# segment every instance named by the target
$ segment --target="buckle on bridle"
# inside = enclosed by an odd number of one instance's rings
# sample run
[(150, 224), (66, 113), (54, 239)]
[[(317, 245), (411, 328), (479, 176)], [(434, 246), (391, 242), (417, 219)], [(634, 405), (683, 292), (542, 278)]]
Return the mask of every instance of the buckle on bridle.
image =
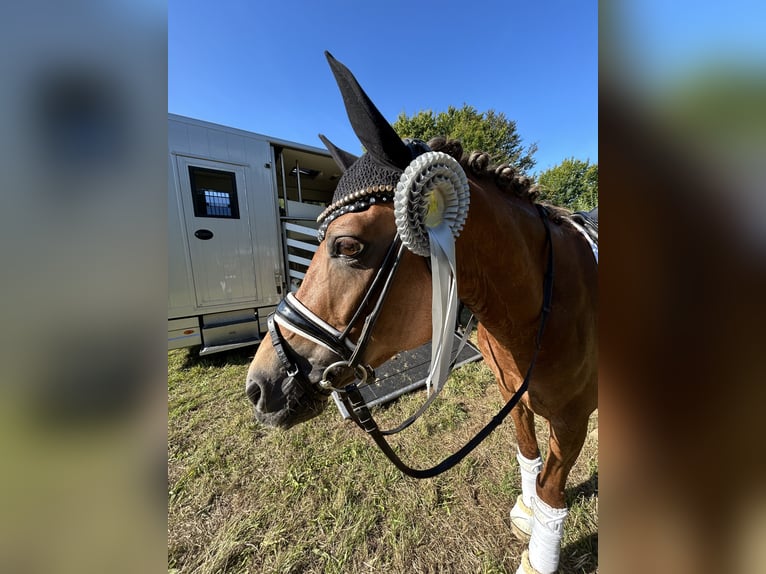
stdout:
[(294, 377), (298, 375), (300, 371), (297, 365), (293, 365), (293, 369), (286, 368), (286, 373), (288, 377)]

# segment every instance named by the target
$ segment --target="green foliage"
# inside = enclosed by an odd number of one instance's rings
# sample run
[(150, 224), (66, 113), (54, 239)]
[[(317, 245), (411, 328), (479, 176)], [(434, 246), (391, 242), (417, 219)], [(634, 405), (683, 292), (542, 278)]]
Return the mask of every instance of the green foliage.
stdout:
[(540, 198), (553, 204), (576, 211), (580, 210), (585, 211), (592, 209), (598, 205), (598, 164), (591, 164), (587, 162), (571, 158), (565, 160), (560, 164), (541, 173), (538, 178), (538, 183), (541, 193)]
[(680, 131), (682, 135), (703, 140), (704, 144), (717, 147), (722, 153), (740, 153), (740, 146), (766, 142), (766, 108), (763, 104), (766, 99), (766, 77), (758, 71), (730, 66), (713, 65), (708, 68), (692, 71), (685, 77), (678, 78), (658, 99), (658, 110), (662, 115), (662, 120)]
[(502, 113), (496, 113), (493, 109), (480, 113), (474, 107), (464, 104), (461, 108), (449, 107), (446, 112), (420, 111), (409, 118), (402, 112), (392, 126), (401, 137), (417, 138), (427, 141), (434, 137), (440, 136), (461, 141), (465, 152), (479, 150), (489, 153), (494, 163), (509, 163), (520, 173), (525, 173), (535, 165), (533, 155), (537, 149), (536, 143), (529, 145), (525, 149), (516, 130), (516, 122), (510, 120)]

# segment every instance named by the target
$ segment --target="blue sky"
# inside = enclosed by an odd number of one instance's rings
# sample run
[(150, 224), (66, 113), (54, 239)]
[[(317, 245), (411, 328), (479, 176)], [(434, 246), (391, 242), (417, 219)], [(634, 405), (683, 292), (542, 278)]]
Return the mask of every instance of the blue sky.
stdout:
[(619, 66), (624, 78), (633, 88), (650, 93), (675, 84), (690, 74), (695, 74), (712, 66), (749, 68), (763, 70), (766, 59), (766, 36), (763, 31), (766, 20), (766, 8), (762, 0), (731, 0), (727, 2), (710, 2), (702, 4), (690, 1), (644, 0), (632, 0), (610, 3), (605, 11), (609, 25), (609, 40), (616, 48), (609, 56), (620, 56)]
[(541, 1), (536, 2), (488, 1), (472, 3), (444, 1), (404, 1), (372, 2), (329, 0), (318, 2), (284, 0), (280, 2), (232, 0), (206, 1), (168, 0), (168, 111), (319, 147), (323, 146), (316, 135), (323, 132), (337, 145), (358, 155), (361, 148), (349, 125), (340, 96), (323, 54), (326, 49), (348, 66), (386, 118), (392, 123), (401, 112), (411, 115), (422, 110), (442, 111), (466, 103), (481, 111), (492, 109), (515, 121), (524, 144), (538, 143), (534, 173), (551, 167), (570, 157), (598, 163), (597, 52), (597, 1)]

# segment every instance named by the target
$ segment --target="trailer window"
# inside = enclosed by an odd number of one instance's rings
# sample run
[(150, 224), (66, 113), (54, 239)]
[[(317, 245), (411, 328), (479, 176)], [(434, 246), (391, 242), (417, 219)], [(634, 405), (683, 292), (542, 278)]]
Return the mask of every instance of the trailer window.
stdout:
[(192, 166), (189, 166), (189, 171), (195, 216), (200, 217), (239, 219), (239, 209), (236, 185), (236, 178), (235, 173)]

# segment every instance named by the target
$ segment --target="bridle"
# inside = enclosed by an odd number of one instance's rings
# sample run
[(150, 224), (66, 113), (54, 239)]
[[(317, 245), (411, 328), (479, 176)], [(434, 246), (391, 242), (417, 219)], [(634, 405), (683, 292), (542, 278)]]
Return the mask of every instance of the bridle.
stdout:
[[(327, 323), (308, 309), (291, 293), (284, 298), (267, 322), (272, 344), (282, 365), (286, 369), (288, 376), (306, 379), (284, 342), (279, 326), (286, 328), (326, 348), (341, 358), (324, 369), (322, 379), (313, 385), (319, 393), (328, 395), (333, 391), (341, 391), (344, 385), (336, 385), (331, 376), (337, 369), (353, 370), (355, 376), (363, 382), (370, 378), (374, 378), (374, 371), (371, 366), (362, 364), (361, 359), (368, 344), (375, 324), (391, 286), (405, 249), (400, 238), (397, 234), (391, 243), (379, 268), (347, 326), (342, 332)], [(350, 331), (358, 322), (376, 294), (378, 299), (366, 317), (358, 340), (354, 344), (349, 338)]]
[[(310, 311), (290, 294), (280, 303), (275, 312), (268, 319), (268, 327), (274, 348), (288, 375), (305, 379), (284, 344), (278, 325), (283, 326), (327, 348), (342, 358), (324, 369), (322, 380), (312, 386), (325, 396), (337, 391), (352, 419), (361, 428), (367, 432), (393, 464), (407, 475), (416, 478), (431, 478), (448, 470), (460, 462), (502, 423), (527, 390), (542, 343), (542, 339), (552, 300), (554, 269), (553, 247), (546, 209), (540, 205), (536, 205), (545, 229), (548, 258), (543, 284), (543, 298), (534, 352), (522, 383), (513, 395), (489, 423), (458, 451), (433, 467), (426, 469), (415, 469), (404, 464), (388, 443), (385, 437), (403, 428), (404, 424), (394, 431), (383, 431), (378, 427), (355, 382), (337, 387), (328, 376), (338, 367), (353, 369), (355, 375), (363, 384), (374, 372), (370, 366), (361, 364), (360, 359), (369, 340), (372, 330), (389, 290), (405, 249), (398, 235), (394, 238), (381, 265), (347, 327), (341, 332), (329, 325)], [(377, 301), (365, 320), (360, 337), (355, 345), (348, 338), (349, 331), (358, 321), (377, 290), (378, 294)]]

